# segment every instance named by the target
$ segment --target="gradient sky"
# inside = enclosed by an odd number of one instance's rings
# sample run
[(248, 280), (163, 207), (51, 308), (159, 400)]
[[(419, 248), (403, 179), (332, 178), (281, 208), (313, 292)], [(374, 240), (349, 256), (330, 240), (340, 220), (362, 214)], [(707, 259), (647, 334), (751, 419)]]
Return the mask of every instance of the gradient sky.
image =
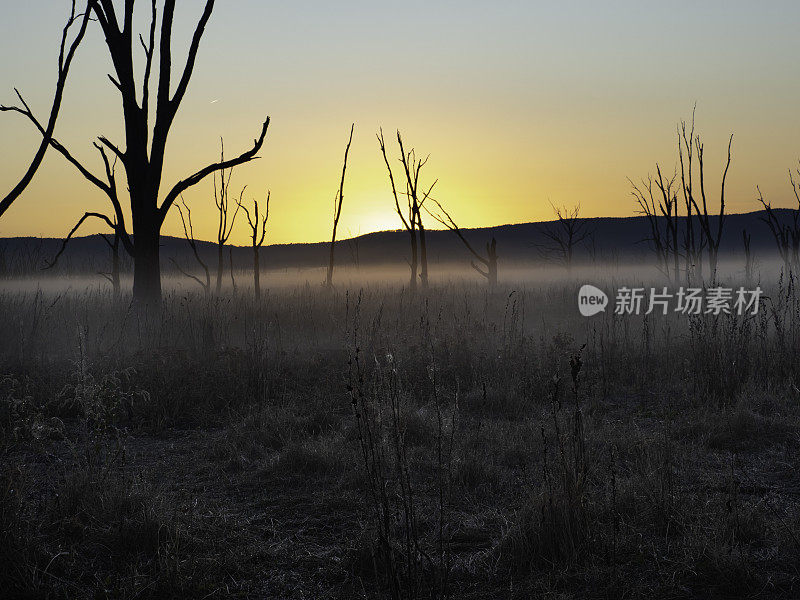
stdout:
[[(438, 177), (437, 196), (462, 226), (483, 226), (551, 218), (550, 202), (568, 206), (580, 201), (584, 216), (627, 216), (636, 209), (627, 179), (645, 176), (659, 160), (670, 172), (675, 164), (675, 126), (697, 104), (697, 124), (706, 146), (707, 182), (716, 200), (728, 134), (734, 133), (733, 159), (727, 198), (731, 213), (754, 210), (756, 184), (775, 205), (789, 205), (788, 169), (800, 159), (800, 35), (800, 3), (780, 0), (768, 2), (534, 1), (307, 1), (219, 0), (201, 45), (194, 76), (171, 135), (163, 189), (217, 158), (222, 135), (230, 156), (251, 146), (265, 115), (273, 117), (261, 159), (236, 170), (231, 185), (234, 192), (247, 185), (246, 199), (272, 193), (269, 243), (324, 240), (330, 236), (331, 208), (350, 122), (356, 123), (340, 230), (341, 237), (400, 227), (374, 133), (382, 126), (388, 137), (399, 127), (407, 144), (432, 157), (422, 174), (427, 183)], [(13, 103), (15, 85), (44, 120), (51, 100), (59, 35), (69, 4), (66, 0), (0, 1), (0, 102)], [(72, 71), (56, 135), (76, 155), (99, 171), (99, 158), (90, 143), (102, 133), (123, 145), (119, 96), (104, 75), (111, 70), (97, 23), (92, 24)], [(85, 210), (107, 210), (107, 200), (51, 150), (32, 185), (0, 221), (0, 235), (63, 236)], [(0, 117), (0, 189), (9, 190), (22, 174), (38, 143), (38, 136), (21, 116), (3, 113)], [(197, 238), (212, 239), (217, 234), (210, 177), (185, 195), (194, 215)], [(180, 1), (172, 52), (177, 69), (182, 67), (188, 37), (203, 5), (202, 0)], [(177, 212), (169, 217), (163, 233), (181, 234)], [(244, 222), (238, 224), (231, 243), (247, 244)], [(141, 17), (146, 17), (148, 3), (140, 1)], [(99, 224), (84, 229), (86, 234), (102, 230)]]

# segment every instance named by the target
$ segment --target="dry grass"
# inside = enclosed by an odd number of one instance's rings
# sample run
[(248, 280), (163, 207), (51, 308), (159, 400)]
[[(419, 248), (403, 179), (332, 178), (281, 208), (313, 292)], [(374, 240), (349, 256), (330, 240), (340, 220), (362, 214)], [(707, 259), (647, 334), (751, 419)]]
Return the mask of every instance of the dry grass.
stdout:
[(210, 300), (187, 294), (168, 297), (158, 318), (150, 322), (99, 292), (80, 294), (7, 293), (0, 296), (0, 465), (0, 548), (3, 597), (200, 597), (427, 598), (797, 597), (800, 548), (800, 478), (795, 474), (800, 437), (800, 305), (792, 283), (769, 285), (767, 309), (756, 318), (577, 316), (574, 283), (560, 282), (488, 292), (472, 284), (445, 283), (418, 297), (386, 284), (341, 291), (289, 286), (267, 293), (260, 303), (241, 293)]

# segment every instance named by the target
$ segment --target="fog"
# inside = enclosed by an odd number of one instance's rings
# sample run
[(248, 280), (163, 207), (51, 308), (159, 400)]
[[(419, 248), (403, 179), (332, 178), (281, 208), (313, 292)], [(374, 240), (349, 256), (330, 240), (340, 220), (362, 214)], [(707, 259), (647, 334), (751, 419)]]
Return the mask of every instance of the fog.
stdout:
[[(575, 284), (604, 282), (619, 286), (670, 285), (670, 281), (652, 264), (595, 263), (590, 265), (578, 265), (569, 270), (558, 264), (543, 265), (537, 262), (504, 264), (500, 262), (499, 283), (502, 288), (548, 286), (568, 283)], [(45, 272), (31, 276), (0, 279), (0, 293), (39, 293), (50, 296), (62, 294), (102, 294), (111, 292), (111, 283), (101, 275), (91, 276), (52, 275)], [(408, 288), (410, 269), (394, 265), (337, 268), (334, 273), (334, 286), (338, 289), (351, 289), (383, 287)], [(742, 257), (737, 256), (720, 258), (716, 282), (729, 287), (747, 286), (762, 281), (767, 282), (776, 281), (781, 271), (782, 263), (775, 257), (766, 257), (755, 264), (752, 281), (746, 280)], [(322, 287), (326, 272), (324, 268), (289, 268), (275, 270), (263, 269), (261, 275), (261, 287), (265, 293), (291, 290), (301, 287)], [(464, 286), (485, 286), (485, 279), (465, 263), (430, 264), (429, 281), (432, 287)], [(167, 295), (196, 294), (203, 292), (201, 286), (193, 280), (173, 272), (165, 272), (162, 278), (163, 293)], [(227, 293), (233, 290), (244, 293), (252, 290), (253, 284), (251, 270), (234, 270), (232, 280), (230, 271), (226, 269), (222, 286)], [(130, 292), (132, 285), (132, 274), (126, 273), (121, 276), (122, 293)], [(210, 286), (214, 289), (216, 277), (213, 273)], [(707, 266), (702, 278), (708, 284)]]

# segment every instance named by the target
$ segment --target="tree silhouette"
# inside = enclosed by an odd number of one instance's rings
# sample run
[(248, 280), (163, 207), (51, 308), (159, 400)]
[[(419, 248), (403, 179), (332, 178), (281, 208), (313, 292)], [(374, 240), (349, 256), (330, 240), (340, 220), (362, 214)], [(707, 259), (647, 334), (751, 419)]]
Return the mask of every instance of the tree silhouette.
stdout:
[(498, 279), (498, 265), (497, 244), (496, 240), (493, 236), (490, 241), (486, 243), (486, 254), (482, 255), (476, 251), (467, 239), (450, 214), (444, 208), (440, 202), (433, 198), (429, 198), (437, 205), (438, 212), (430, 210), (426, 208), (427, 212), (437, 221), (455, 234), (462, 242), (466, 248), (483, 267), (482, 269), (475, 261), (471, 261), (472, 268), (485, 278), (490, 288), (496, 288)]
[(185, 201), (181, 197), (181, 204), (176, 205), (178, 209), (184, 231), (184, 235), (196, 261), (200, 266), (204, 273), (204, 280), (188, 272), (182, 268), (178, 262), (173, 259), (170, 260), (182, 274), (198, 283), (201, 287), (206, 295), (210, 294), (211, 286), (210, 272), (207, 263), (201, 258), (195, 237), (194, 237), (191, 211)]
[[(426, 192), (420, 194), (419, 181), (420, 173), (429, 158), (418, 159), (413, 148), (407, 154), (404, 149), (402, 138), (399, 129), (396, 134), (400, 152), (400, 161), (402, 165), (406, 188), (405, 194), (398, 192), (393, 171), (388, 158), (382, 128), (377, 135), (381, 152), (388, 172), (396, 210), (404, 227), (409, 234), (411, 249), (411, 260), (409, 264), (411, 272), (410, 287), (413, 292), (417, 289), (417, 269), (423, 289), (428, 287), (428, 277), (427, 250), (424, 225), (422, 219), (422, 210), (425, 202), (430, 195), (438, 180), (434, 181)], [(399, 195), (406, 195), (407, 209), (405, 215), (399, 201)]]
[(546, 223), (541, 226), (541, 233), (545, 241), (536, 245), (543, 257), (549, 259), (555, 259), (561, 261), (565, 266), (568, 272), (572, 270), (575, 249), (591, 236), (593, 232), (589, 230), (587, 220), (580, 218), (580, 204), (576, 204), (572, 209), (551, 205), (557, 219), (550, 223)]
[(332, 236), (329, 253), (329, 262), (326, 279), (326, 287), (332, 287), (332, 281), (334, 266), (334, 257), (337, 229), (341, 212), (343, 200), (343, 193), (348, 156), (352, 140), (354, 128), (354, 122), (351, 126), (349, 139), (345, 149), (342, 173), (338, 191), (334, 200), (333, 221)]
[[(70, 16), (62, 32), (58, 62), (58, 75), (51, 110), (46, 126), (41, 128), (43, 136), (38, 149), (28, 168), (20, 180), (14, 187), (0, 202), (0, 217), (4, 214), (13, 203), (24, 191), (30, 183), (43, 160), (47, 149), (51, 143), (60, 110), (69, 70), (78, 48), (85, 34), (90, 17), (92, 1), (88, 2), (85, 11), (79, 14), (76, 11), (76, 1), (72, 0)], [(15, 88), (15, 92), (23, 107), (9, 106), (0, 106), (0, 112), (14, 111), (24, 114), (31, 113), (30, 109), (19, 90)], [(69, 33), (74, 23), (78, 23), (78, 30), (72, 41), (68, 46)]]
[[(101, 234), (102, 239), (109, 245), (112, 253), (111, 270), (109, 274), (100, 273), (111, 282), (115, 300), (120, 297), (120, 243), (125, 248), (129, 255), (133, 256), (133, 243), (126, 231), (124, 219), (117, 192), (116, 169), (117, 159), (111, 162), (103, 147), (95, 144), (103, 161), (105, 173), (105, 181), (99, 179), (86, 169), (53, 137), (50, 144), (82, 173), (87, 179), (107, 196), (114, 210), (113, 217), (97, 212), (87, 212), (82, 216), (64, 239), (58, 252), (45, 268), (49, 269), (55, 267), (60, 257), (64, 252), (69, 242), (84, 222), (91, 218), (95, 218), (103, 221), (109, 226), (113, 233), (113, 238), (109, 239), (105, 234)], [(43, 133), (42, 127), (29, 109), (23, 112), (37, 127)]]
[(260, 282), (260, 250), (264, 242), (266, 234), (267, 224), (269, 216), (270, 190), (268, 191), (266, 199), (263, 217), (260, 215), (258, 201), (254, 199), (254, 205), (252, 217), (248, 210), (241, 202), (241, 197), (238, 202), (240, 207), (245, 213), (251, 232), (251, 238), (253, 253), (253, 263), (254, 291), (256, 299), (260, 299), (261, 295)]
[(754, 261), (751, 250), (751, 235), (746, 229), (742, 229), (742, 235), (745, 258), (745, 280), (749, 283), (753, 281), (754, 265)]
[(656, 254), (658, 267), (668, 278), (672, 277), (674, 281), (678, 282), (680, 266), (680, 259), (678, 216), (679, 205), (677, 193), (675, 188), (677, 172), (670, 178), (664, 177), (660, 166), (657, 162), (655, 179), (650, 175), (639, 184), (629, 181), (633, 189), (632, 193), (640, 208), (640, 213), (646, 217), (650, 230), (650, 235), (648, 239), (652, 244)]
[[(158, 74), (152, 124), (150, 98), (157, 30), (157, 0), (152, 0), (149, 32), (147, 42), (141, 34), (138, 39), (144, 51), (145, 59), (142, 80), (137, 83), (134, 74), (134, 43), (133, 22), (135, 0), (126, 0), (120, 22), (113, 0), (90, 0), (89, 6), (103, 31), (115, 74), (108, 77), (119, 92), (122, 100), (126, 146), (123, 150), (104, 136), (98, 138), (101, 145), (114, 154), (124, 167), (128, 184), (133, 236), (124, 231), (124, 216), (119, 202), (114, 205), (117, 224), (124, 245), (133, 256), (134, 266), (133, 296), (137, 303), (150, 306), (158, 305), (161, 299), (160, 232), (169, 210), (182, 193), (212, 174), (253, 160), (263, 145), (270, 121), (268, 116), (251, 148), (234, 158), (210, 164), (174, 184), (159, 203), (168, 136), (191, 79), (201, 39), (214, 8), (215, 0), (207, 0), (190, 42), (187, 59), (177, 84), (172, 91), (172, 71), (171, 44), (176, 0), (165, 0), (159, 33)], [(87, 178), (90, 173), (74, 162)], [(26, 107), (25, 111), (32, 117), (31, 111)]]
[[(800, 180), (796, 180), (790, 168), (789, 174), (790, 182), (796, 202), (796, 207), (791, 210), (791, 219), (788, 224), (783, 222), (774, 211), (772, 204), (764, 198), (759, 187), (757, 187), (758, 200), (764, 211), (764, 215), (759, 219), (767, 225), (775, 241), (778, 252), (784, 264), (785, 273), (789, 273), (800, 266)], [(796, 173), (800, 178), (800, 169)]]
[[(727, 176), (731, 162), (731, 150), (733, 135), (730, 135), (727, 150), (727, 158), (722, 177), (720, 190), (719, 211), (716, 222), (716, 227), (712, 227), (705, 185), (704, 154), (704, 147), (699, 134), (692, 135), (694, 131), (694, 115), (693, 113), (691, 134), (687, 137), (685, 122), (681, 126), (679, 144), (679, 150), (682, 179), (686, 201), (691, 204), (699, 220), (701, 237), (700, 248), (705, 247), (708, 255), (710, 275), (713, 281), (717, 273), (718, 256), (725, 218), (725, 188)], [(692, 174), (693, 162), (692, 143), (696, 152), (700, 190), (700, 205), (692, 188)], [(684, 164), (683, 152), (686, 152), (687, 159)], [(684, 174), (684, 169), (688, 170), (688, 174)], [(698, 265), (702, 264), (702, 260), (698, 260)], [(699, 273), (702, 275), (702, 266)], [(683, 150), (680, 149), (683, 142)]]
[[(236, 217), (241, 206), (241, 199), (246, 188), (242, 189), (236, 208), (229, 223), (229, 196), (230, 182), (233, 172), (233, 167), (219, 170), (219, 187), (217, 183), (217, 173), (213, 175), (214, 191), (214, 198), (218, 213), (217, 247), (218, 255), (216, 282), (216, 294), (221, 293), (224, 264), (224, 247), (231, 235), (235, 224)], [(224, 163), (224, 141), (221, 141), (220, 164)]]

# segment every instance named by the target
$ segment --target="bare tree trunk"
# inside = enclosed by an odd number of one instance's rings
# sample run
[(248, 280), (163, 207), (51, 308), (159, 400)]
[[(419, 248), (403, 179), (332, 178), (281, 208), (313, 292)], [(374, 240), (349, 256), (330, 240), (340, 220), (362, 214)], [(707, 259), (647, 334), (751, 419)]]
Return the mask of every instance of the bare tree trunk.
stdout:
[(496, 248), (496, 240), (493, 236), (491, 243), (487, 243), (487, 272), (488, 276), (487, 278), (489, 287), (493, 289), (497, 287), (498, 279), (498, 258)]
[(340, 218), (343, 200), (343, 192), (348, 156), (352, 140), (354, 128), (354, 122), (351, 126), (349, 139), (345, 150), (342, 173), (339, 189), (336, 197), (334, 201), (333, 227), (329, 253), (329, 262), (326, 280), (326, 287), (332, 287), (332, 281), (334, 266), (334, 260), (335, 246), (338, 223)]
[(118, 247), (117, 249), (113, 250), (112, 259), (112, 269), (111, 273), (113, 293), (114, 300), (118, 300), (121, 293), (120, 278), (119, 255)]
[(233, 260), (232, 247), (229, 247), (229, 269), (232, 287), (232, 291), (235, 292), (237, 291), (237, 287), (235, 279), (234, 268)]
[[(137, 304), (157, 306), (161, 300), (159, 249), (160, 230), (172, 206), (182, 193), (213, 173), (248, 162), (254, 158), (263, 144), (269, 124), (268, 116), (251, 149), (233, 159), (210, 164), (179, 181), (168, 191), (160, 205), (159, 200), (168, 136), (189, 85), (203, 34), (214, 8), (215, 0), (207, 0), (193, 32), (184, 66), (178, 78), (173, 79), (172, 34), (176, 0), (164, 0), (161, 14), (157, 16), (158, 2), (154, 0), (150, 3), (151, 15), (148, 34), (136, 36), (134, 32), (135, 0), (128, 0), (116, 6), (112, 0), (99, 0), (88, 3), (100, 27), (115, 73), (108, 78), (120, 94), (124, 121), (124, 150), (103, 136), (98, 141), (116, 156), (124, 166), (130, 194), (130, 205), (133, 224), (134, 299)], [(145, 50), (141, 81), (135, 81), (134, 55), (141, 47)], [(125, 216), (118, 201), (113, 205), (121, 229)], [(153, 69), (156, 43), (159, 47), (158, 69)], [(156, 71), (158, 80), (151, 83), (151, 77)], [(155, 36), (160, 22), (160, 36)]]
[(752, 282), (753, 276), (753, 258), (751, 252), (751, 235), (743, 228), (742, 233), (743, 243), (745, 255), (745, 278), (748, 283)]
[(568, 277), (571, 276), (572, 270), (573, 249), (573, 245), (571, 236), (568, 241), (567, 250), (566, 262), (566, 266)]
[(112, 284), (113, 297), (116, 302), (119, 299), (121, 291), (120, 280), (120, 254), (119, 256), (120, 238), (118, 232), (115, 232), (113, 242), (110, 242), (106, 239), (111, 249), (111, 267), (110, 280)]
[(146, 228), (140, 217), (139, 228), (135, 224), (137, 220), (134, 216), (135, 244), (135, 251), (133, 289), (133, 294), (136, 301), (146, 305), (160, 305), (162, 291), (161, 282), (159, 227), (153, 222), (148, 222)]
[(253, 215), (242, 203), (242, 199), (241, 195), (237, 202), (239, 206), (244, 212), (251, 230), (251, 237), (253, 253), (253, 267), (254, 289), (255, 299), (261, 298), (260, 279), (260, 249), (264, 242), (266, 234), (266, 228), (269, 216), (270, 194), (269, 190), (266, 199), (266, 204), (263, 216), (260, 214), (258, 201), (254, 199)]
[(253, 246), (253, 262), (254, 284), (254, 293), (256, 299), (260, 299), (261, 295), (260, 282), (260, 246)]
[(676, 199), (675, 208), (674, 224), (672, 228), (672, 235), (673, 267), (673, 280), (676, 285), (679, 280), (679, 257), (678, 234), (678, 225), (677, 221), (678, 217), (678, 205)]
[(417, 289), (418, 255), (418, 249), (417, 234), (415, 228), (412, 227), (409, 232), (410, 233), (411, 251), (411, 259), (410, 268), (411, 272), (410, 277), (410, 290), (415, 293)]
[(223, 249), (224, 247), (222, 243), (217, 243), (218, 256), (218, 260), (216, 282), (216, 293), (219, 295), (221, 292), (224, 267)]
[(427, 250), (425, 230), (420, 213), (418, 222), (419, 232), (420, 254), (420, 278), (422, 289), (428, 289), (428, 271)]
[[(335, 253), (335, 246), (336, 232), (338, 224), (338, 218), (334, 218), (333, 231), (329, 249), (329, 261), (325, 284), (327, 288), (332, 288), (332, 280), (334, 267)], [(341, 207), (341, 202), (338, 206)]]

